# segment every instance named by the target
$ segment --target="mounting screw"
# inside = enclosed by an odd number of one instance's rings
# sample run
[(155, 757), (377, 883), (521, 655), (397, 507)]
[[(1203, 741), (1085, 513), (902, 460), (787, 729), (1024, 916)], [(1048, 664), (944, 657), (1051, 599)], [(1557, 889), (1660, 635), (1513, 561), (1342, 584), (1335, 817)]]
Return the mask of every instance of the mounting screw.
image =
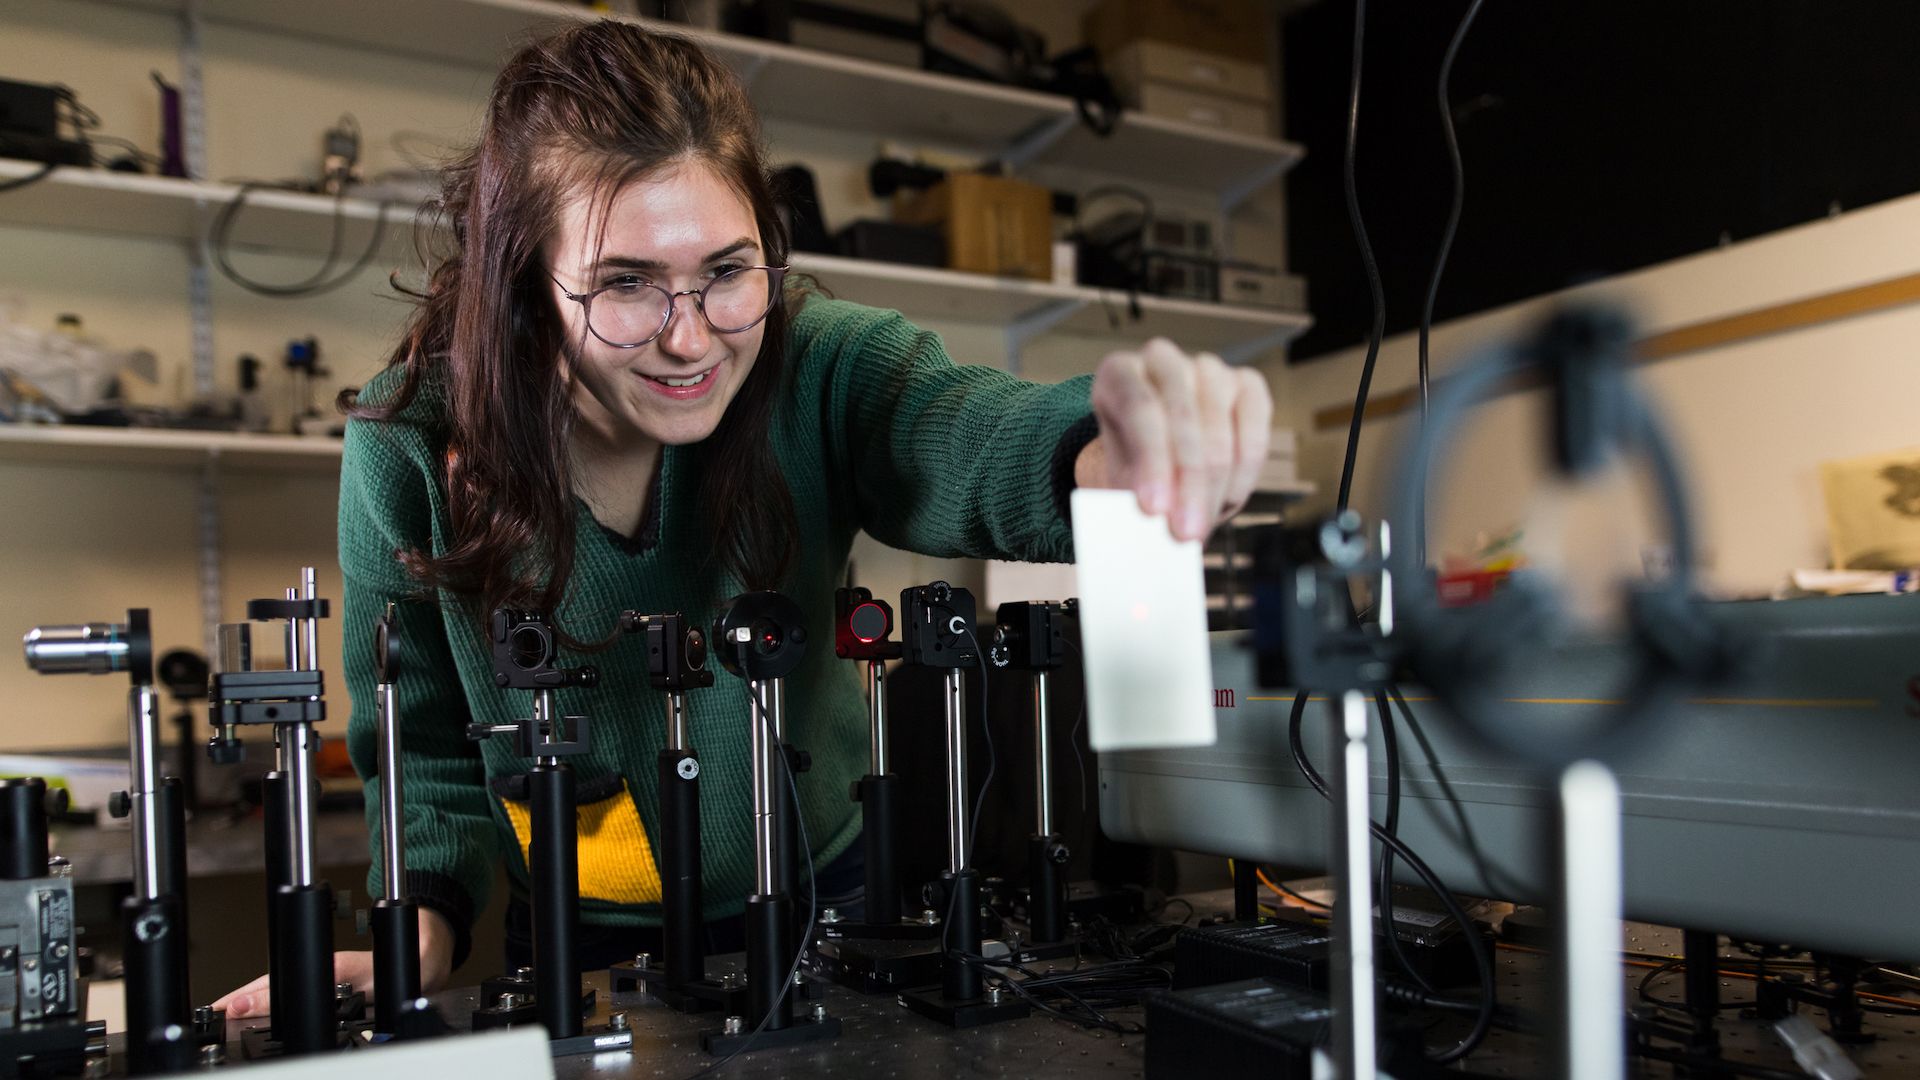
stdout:
[(224, 1044), (216, 1042), (201, 1046), (199, 1052), (199, 1063), (206, 1066), (213, 1066), (223, 1064), (226, 1056)]
[(807, 980), (805, 975), (802, 971), (795, 969), (792, 975), (792, 984), (796, 987), (800, 987), (806, 985)]
[(337, 1000), (343, 1000), (351, 996), (354, 988), (352, 982), (337, 982), (334, 986)]
[(920, 922), (924, 925), (931, 926), (939, 924), (939, 917), (938, 912), (933, 909), (929, 908), (923, 910), (920, 917)]
[(531, 981), (534, 976), (534, 971), (532, 967), (522, 966), (515, 969), (514, 977), (519, 980), (524, 981)]
[(110, 816), (116, 819), (126, 818), (130, 813), (131, 803), (129, 792), (123, 790), (119, 790), (110, 793), (107, 804)]
[(829, 907), (822, 910), (819, 917), (819, 921), (823, 924), (837, 924), (840, 920), (840, 914), (836, 908)]
[(827, 1010), (824, 1002), (816, 1002), (812, 1004), (810, 1014), (813, 1022), (818, 1023), (824, 1022), (827, 1018)]
[(634, 958), (634, 967), (644, 969), (651, 966), (651, 956), (649, 952), (638, 952)]
[(740, 1016), (735, 1015), (726, 1017), (723, 1023), (723, 1034), (731, 1036), (737, 1036), (744, 1033), (744, 1019)]
[(617, 1031), (624, 1031), (628, 1029), (629, 1021), (627, 1014), (622, 1012), (612, 1014), (609, 1018), (609, 1025), (612, 1030)]
[(1002, 1003), (1003, 995), (1003, 989), (997, 985), (988, 989), (987, 994), (987, 1000), (989, 1004), (998, 1005)]

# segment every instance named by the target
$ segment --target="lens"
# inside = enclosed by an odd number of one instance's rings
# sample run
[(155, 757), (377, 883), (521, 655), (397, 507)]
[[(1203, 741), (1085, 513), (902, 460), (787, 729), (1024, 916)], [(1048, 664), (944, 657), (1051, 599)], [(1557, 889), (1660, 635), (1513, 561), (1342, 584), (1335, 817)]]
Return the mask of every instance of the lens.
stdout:
[(638, 283), (613, 287), (595, 294), (589, 313), (589, 327), (596, 336), (609, 344), (620, 346), (631, 346), (645, 343), (658, 335), (663, 328), (672, 297), (664, 290), (654, 285)]
[(752, 623), (751, 630), (755, 651), (763, 656), (769, 656), (779, 650), (784, 640), (784, 631), (780, 624), (768, 618), (759, 618)]
[(702, 308), (713, 329), (722, 333), (740, 332), (756, 324), (770, 310), (772, 294), (772, 271), (763, 267), (748, 267), (730, 271), (717, 277), (707, 286), (702, 295)]
[(509, 657), (514, 664), (523, 670), (533, 670), (545, 664), (550, 659), (550, 639), (543, 628), (529, 624), (515, 628), (510, 635), (508, 645)]
[(849, 617), (849, 629), (859, 641), (870, 644), (884, 638), (889, 630), (887, 613), (876, 604), (867, 603), (856, 607)]
[(683, 653), (684, 665), (690, 670), (698, 671), (703, 669), (707, 658), (707, 650), (704, 635), (696, 629), (687, 632)]

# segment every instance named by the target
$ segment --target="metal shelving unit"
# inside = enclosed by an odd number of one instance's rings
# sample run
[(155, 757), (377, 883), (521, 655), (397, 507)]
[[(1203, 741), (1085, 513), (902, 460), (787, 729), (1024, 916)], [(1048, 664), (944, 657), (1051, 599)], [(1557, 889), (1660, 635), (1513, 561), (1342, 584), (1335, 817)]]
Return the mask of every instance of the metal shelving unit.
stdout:
[[(1106, 139), (1088, 132), (1066, 98), (817, 52), (730, 34), (638, 20), (700, 41), (736, 70), (766, 118), (865, 132), (877, 139), (917, 140), (974, 148), (1014, 169), (1045, 165), (1103, 175), (1104, 179), (1180, 187), (1209, 194), (1224, 217), (1258, 189), (1279, 179), (1304, 153), (1298, 145), (1274, 138), (1253, 138), (1126, 112)], [(1312, 324), (1307, 314), (1220, 305), (809, 254), (794, 261), (839, 296), (921, 317), (985, 324), (1004, 333), (1008, 367), (1017, 371), (1023, 347), (1042, 334), (1143, 338), (1159, 335), (1245, 363), (1281, 347)], [(198, 178), (206, 174), (202, 36), (208, 26), (239, 28), (389, 54), (493, 70), (523, 41), (564, 25), (605, 16), (581, 5), (528, 0), (88, 0), (170, 16), (177, 20), (188, 170)], [(176, 242), (188, 261), (196, 393), (211, 393), (214, 379), (213, 302), (205, 239), (214, 217), (238, 189), (219, 183), (63, 168), (0, 199), (0, 224), (74, 230)], [(337, 442), (182, 432), (0, 427), (0, 460), (96, 461), (200, 468), (201, 594), (208, 634), (220, 620), (218, 473), (222, 467), (317, 470), (337, 469)], [(232, 237), (235, 248), (304, 252), (326, 251), (336, 211), (344, 217), (346, 250), (365, 244), (383, 211), (397, 227), (415, 223), (413, 208), (263, 189), (253, 193)], [(405, 251), (412, 228), (390, 228), (388, 256)], [(0, 181), (33, 172), (32, 164), (0, 161)]]

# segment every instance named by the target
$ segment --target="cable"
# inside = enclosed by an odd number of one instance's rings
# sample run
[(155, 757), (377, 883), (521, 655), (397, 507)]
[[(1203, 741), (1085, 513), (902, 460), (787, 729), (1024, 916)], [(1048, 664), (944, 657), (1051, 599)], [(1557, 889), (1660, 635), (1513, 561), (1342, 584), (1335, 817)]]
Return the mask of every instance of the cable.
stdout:
[[(1369, 831), (1409, 865), (1437, 896), (1449, 914), (1461, 928), (1473, 959), (1481, 990), (1480, 1008), (1472, 1030), (1455, 1046), (1429, 1059), (1437, 1065), (1459, 1060), (1478, 1046), (1490, 1029), (1495, 1008), (1495, 990), (1491, 959), (1486, 946), (1458, 901), (1426, 863), (1401, 840), (1370, 820)], [(1294, 761), (1306, 779), (1323, 798), (1332, 799), (1324, 780), (1306, 756), (1302, 738), (1302, 720), (1307, 698), (1304, 692), (1296, 696), (1289, 722), (1289, 742)]]
[[(737, 1057), (751, 1049), (752, 1043), (764, 1030), (782, 1003), (792, 991), (796, 975), (805, 960), (817, 911), (814, 896), (817, 891), (817, 880), (813, 854), (806, 830), (794, 773), (785, 753), (775, 753), (785, 774), (802, 850), (806, 854), (808, 871), (808, 914), (805, 924), (810, 931), (803, 934), (780, 990), (759, 1022), (735, 1050), (689, 1075), (688, 1080), (714, 1074)], [(771, 719), (749, 685), (746, 692), (750, 702), (750, 713), (764, 725), (769, 742), (774, 743), (775, 732)], [(744, 671), (746, 646), (738, 645)]]
[(1277, 894), (1294, 899), (1304, 905), (1330, 912), (1334, 909), (1330, 905), (1309, 898), (1291, 888), (1284, 883), (1268, 878), (1263, 869), (1256, 867), (1256, 877), (1259, 882)]
[(336, 276), (329, 278), (341, 257), (344, 242), (346, 194), (344, 190), (335, 196), (328, 251), (319, 269), (305, 280), (285, 285), (260, 282), (247, 277), (232, 265), (229, 252), (232, 225), (254, 190), (294, 187), (290, 184), (270, 184), (249, 180), (240, 185), (233, 198), (222, 207), (213, 224), (208, 244), (216, 266), (226, 278), (242, 288), (259, 295), (276, 298), (306, 297), (328, 292), (347, 284), (369, 265), (380, 250), (386, 232), (389, 201), (378, 202), (373, 234), (366, 247), (350, 266)]
[(1348, 213), (1368, 282), (1372, 305), (1372, 318), (1367, 350), (1356, 394), (1338, 492), (1337, 508), (1342, 511), (1348, 508), (1357, 460), (1358, 446), (1372, 379), (1385, 332), (1385, 299), (1382, 281), (1360, 209), (1355, 171), (1362, 69), (1366, 0), (1356, 0), (1347, 130), (1343, 167), (1343, 186)]
[[(1451, 166), (1452, 183), (1450, 208), (1429, 281), (1418, 332), (1418, 382), (1421, 423), (1425, 422), (1429, 404), (1430, 368), (1430, 337), (1439, 288), (1464, 209), (1464, 168), (1450, 103), (1450, 84), (1453, 64), (1469, 29), (1485, 0), (1473, 0), (1445, 50), (1438, 76), (1438, 111)], [(1426, 563), (1427, 543), (1425, 482), (1423, 476), (1416, 519), (1411, 524), (1415, 549), (1422, 566)]]
[[(1394, 853), (1391, 848), (1383, 848), (1378, 869), (1378, 904), (1381, 921), (1381, 932), (1397, 965), (1428, 995), (1435, 995), (1438, 991), (1416, 967), (1406, 953), (1398, 932), (1398, 925), (1394, 912)], [(1385, 831), (1397, 837), (1401, 792), (1400, 762), (1394, 720), (1384, 691), (1377, 690), (1374, 695), (1376, 707), (1382, 719), (1381, 733), (1387, 773), (1387, 797)]]
[(49, 176), (57, 166), (53, 161), (43, 162), (35, 172), (0, 183), (0, 193), (24, 188)]

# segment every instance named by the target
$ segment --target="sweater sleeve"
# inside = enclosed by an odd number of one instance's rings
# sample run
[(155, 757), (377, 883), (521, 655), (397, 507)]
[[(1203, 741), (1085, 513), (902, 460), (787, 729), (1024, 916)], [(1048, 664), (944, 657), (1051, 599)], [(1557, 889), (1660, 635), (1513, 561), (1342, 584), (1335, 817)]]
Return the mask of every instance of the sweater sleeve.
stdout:
[(1065, 513), (1073, 460), (1097, 432), (1090, 420), (1090, 375), (1051, 385), (1026, 382), (996, 368), (956, 365), (937, 336), (914, 326), (898, 313), (816, 299), (799, 319), (799, 379), (820, 389), (818, 403), (830, 467), (850, 496), (859, 526), (884, 543), (934, 556), (1049, 561), (1072, 560), (1072, 540)]
[(343, 664), (352, 707), (346, 730), (350, 756), (364, 782), (372, 861), (367, 888), (377, 897), (382, 886), (377, 691), (372, 663), (372, 627), (392, 602), (401, 639), (402, 671), (396, 686), (401, 745), (407, 889), (417, 901), (445, 916), (456, 934), (454, 965), (462, 963), (471, 947), (471, 929), (476, 913), (485, 907), (501, 852), (478, 748), (465, 737), (470, 710), (454, 664), (444, 610), (407, 575), (394, 556), (403, 549), (427, 549), (431, 534), (430, 478), (423, 470), (426, 454), (409, 455), (401, 448), (421, 438), (404, 424), (350, 421), (343, 451), (338, 530), (343, 587)]

